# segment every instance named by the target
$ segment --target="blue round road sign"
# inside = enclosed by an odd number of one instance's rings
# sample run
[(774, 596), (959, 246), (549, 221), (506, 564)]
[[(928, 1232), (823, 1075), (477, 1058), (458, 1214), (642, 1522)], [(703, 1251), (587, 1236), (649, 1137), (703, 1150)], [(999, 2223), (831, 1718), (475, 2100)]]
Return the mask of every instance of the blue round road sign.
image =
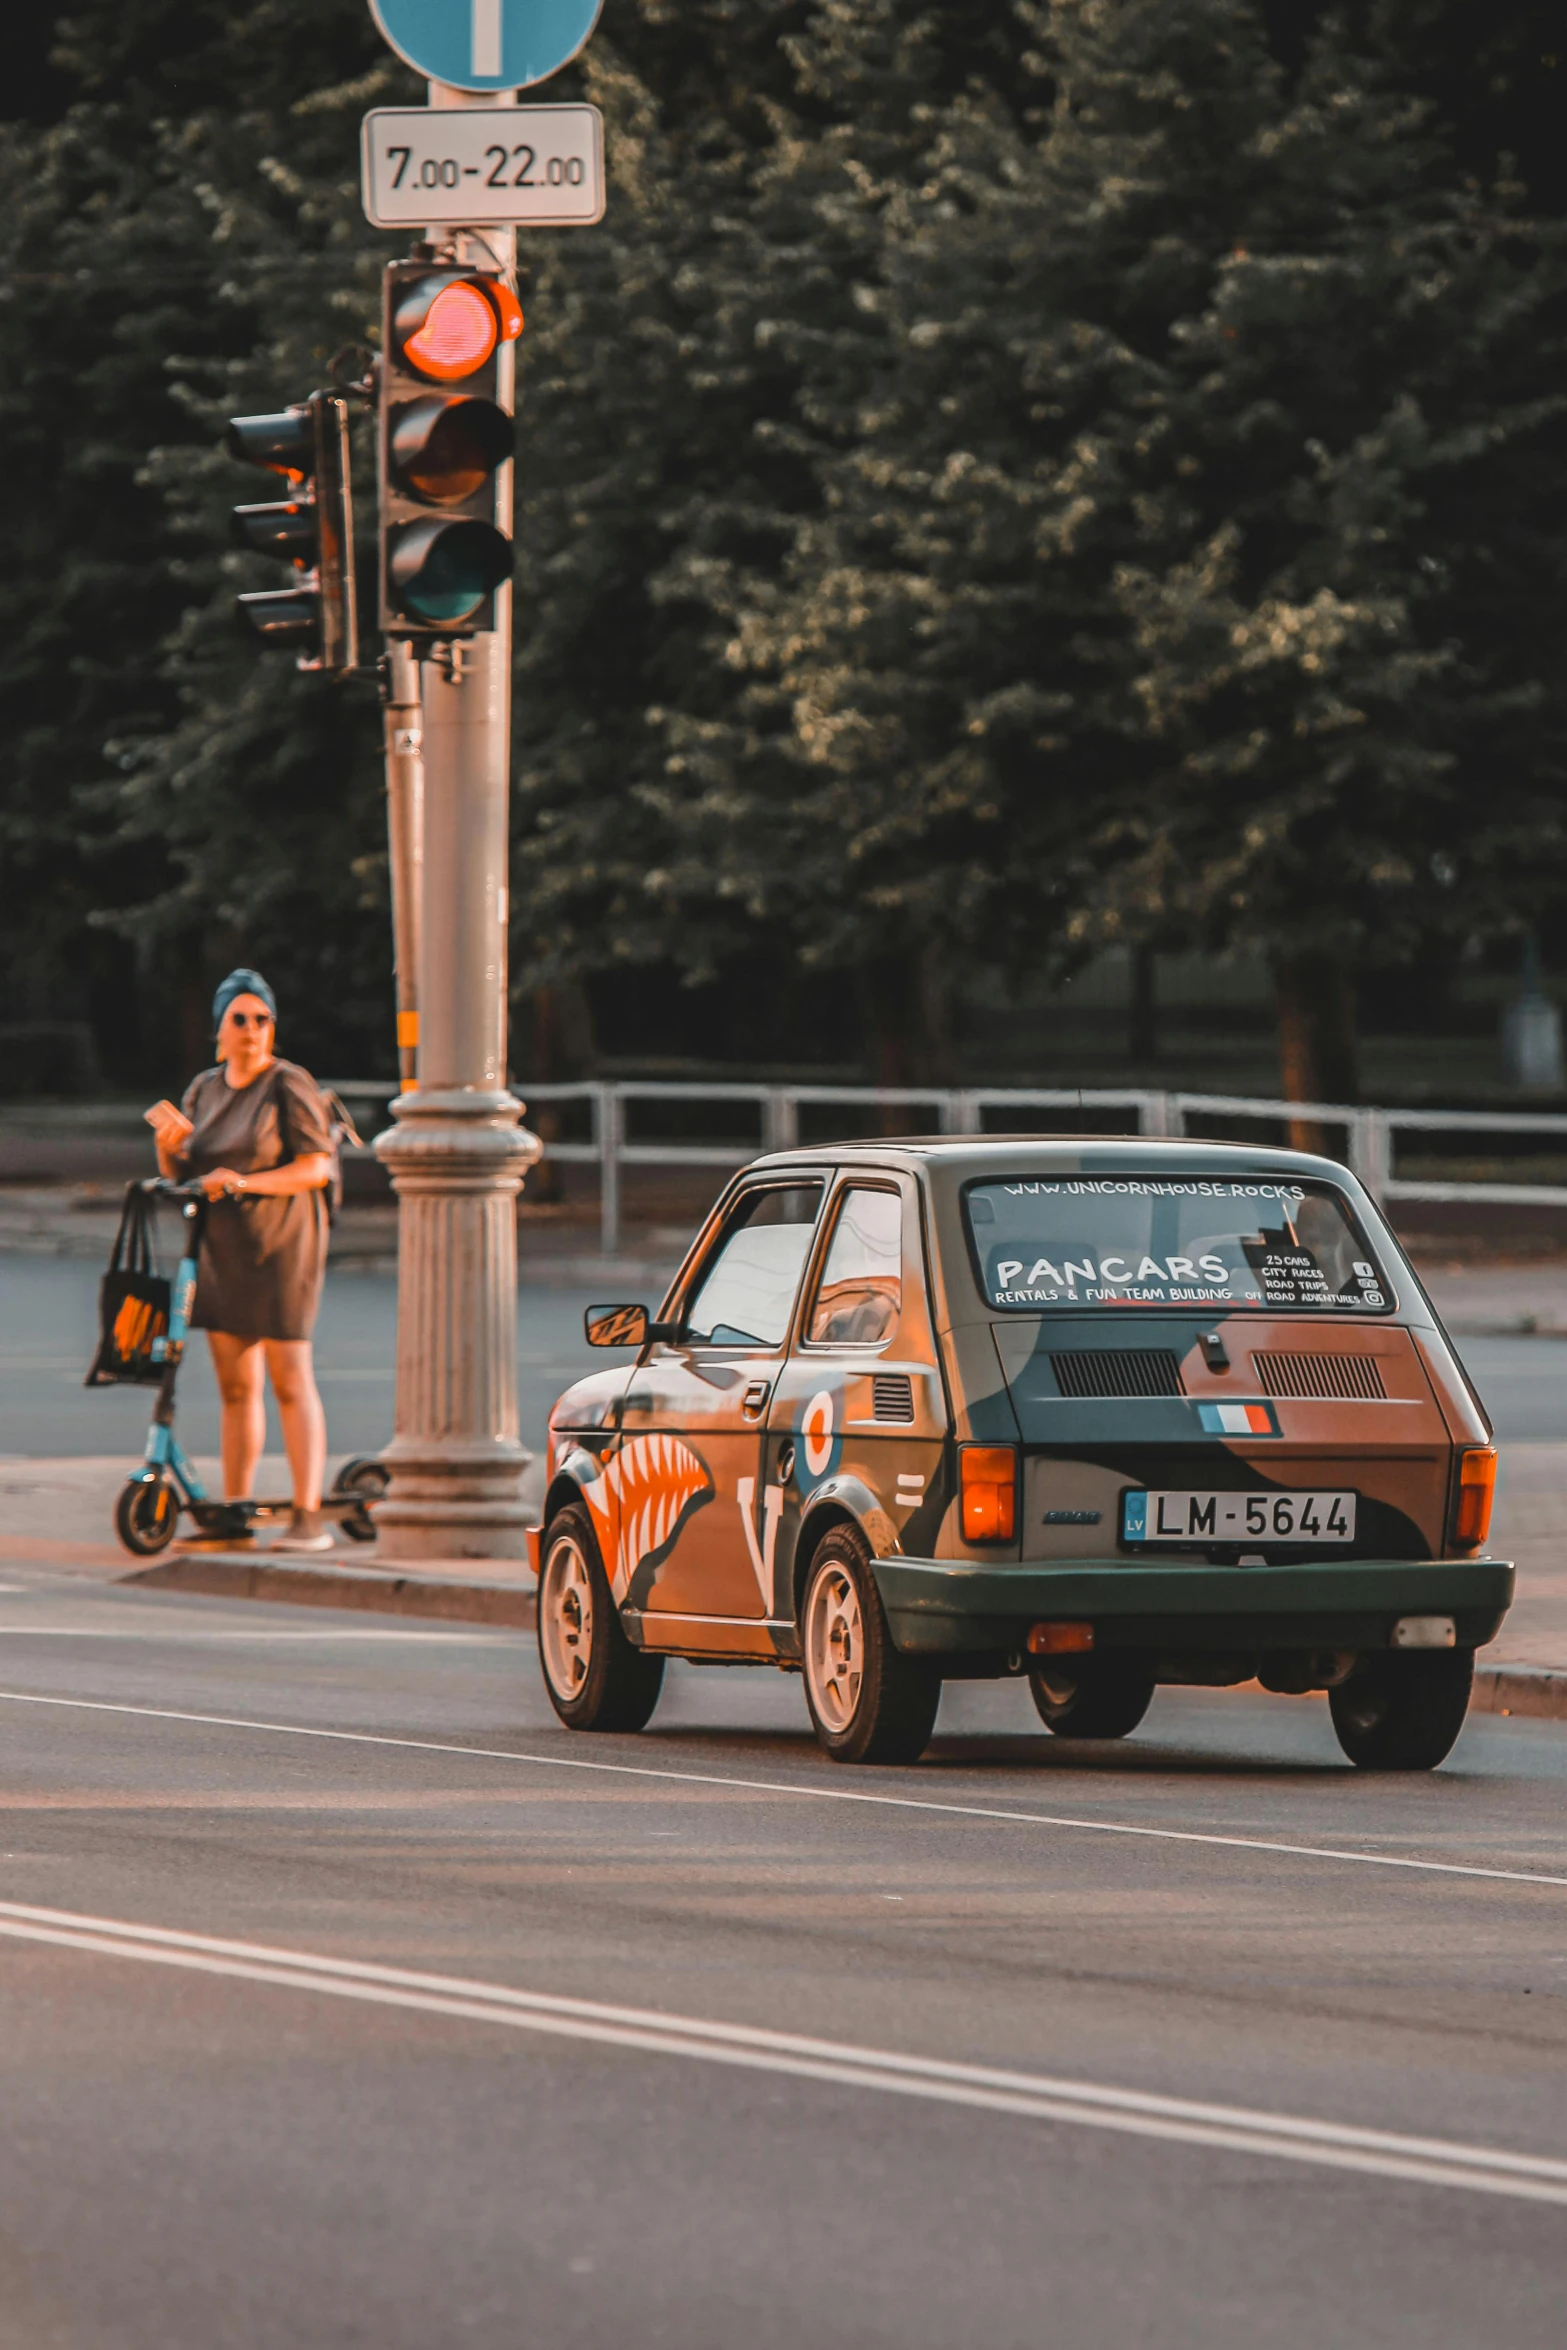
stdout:
[(597, 20), (603, 0), (370, 0), (373, 17), (384, 38), (409, 65), (427, 78), (469, 91), (499, 91), (530, 86), (546, 79), (570, 61), (585, 44)]

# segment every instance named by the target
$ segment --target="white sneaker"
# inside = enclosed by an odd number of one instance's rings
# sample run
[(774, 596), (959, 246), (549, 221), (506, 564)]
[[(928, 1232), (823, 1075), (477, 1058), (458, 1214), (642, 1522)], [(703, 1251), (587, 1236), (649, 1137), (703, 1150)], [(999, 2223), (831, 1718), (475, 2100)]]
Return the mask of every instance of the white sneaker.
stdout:
[(322, 1528), (315, 1512), (295, 1511), (289, 1530), (269, 1546), (274, 1553), (292, 1555), (325, 1553), (334, 1549), (334, 1539), (331, 1533)]

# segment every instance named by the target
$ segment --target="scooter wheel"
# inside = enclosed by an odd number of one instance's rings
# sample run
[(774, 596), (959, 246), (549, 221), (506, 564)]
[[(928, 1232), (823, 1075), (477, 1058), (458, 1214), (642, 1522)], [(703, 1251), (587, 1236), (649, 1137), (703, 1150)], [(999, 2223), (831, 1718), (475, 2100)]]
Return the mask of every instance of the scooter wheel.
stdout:
[(354, 1495), (373, 1501), (385, 1493), (391, 1483), (391, 1471), (384, 1461), (374, 1456), (356, 1456), (345, 1462), (334, 1480), (331, 1491), (334, 1497)]
[(121, 1544), (135, 1556), (153, 1556), (165, 1549), (176, 1534), (179, 1512), (176, 1496), (164, 1480), (149, 1481), (138, 1479), (127, 1483), (121, 1490), (115, 1505), (115, 1529)]

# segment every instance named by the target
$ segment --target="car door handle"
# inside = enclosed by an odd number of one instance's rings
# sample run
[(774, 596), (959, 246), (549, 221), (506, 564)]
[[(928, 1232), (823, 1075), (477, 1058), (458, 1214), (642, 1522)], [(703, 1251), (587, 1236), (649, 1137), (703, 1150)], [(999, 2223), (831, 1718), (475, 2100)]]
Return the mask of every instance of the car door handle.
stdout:
[(742, 1400), (742, 1410), (745, 1417), (752, 1420), (759, 1419), (765, 1411), (771, 1390), (771, 1381), (752, 1381), (745, 1389)]

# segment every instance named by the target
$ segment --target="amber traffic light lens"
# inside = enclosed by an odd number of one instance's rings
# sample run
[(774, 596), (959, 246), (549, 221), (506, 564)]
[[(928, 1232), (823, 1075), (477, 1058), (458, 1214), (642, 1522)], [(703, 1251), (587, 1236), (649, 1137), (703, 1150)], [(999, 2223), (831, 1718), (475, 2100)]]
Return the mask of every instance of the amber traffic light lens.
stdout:
[(475, 282), (460, 280), (443, 285), (426, 306), (416, 296), (407, 307), (423, 311), (413, 331), (402, 336), (403, 357), (420, 373), (436, 381), (457, 381), (474, 373), (488, 361), (499, 340), (500, 326), (495, 307)]
[(302, 500), (237, 507), (232, 511), (231, 532), (237, 544), (274, 557), (308, 566), (315, 562), (319, 514), (313, 502)]
[(478, 399), (445, 399), (433, 395), (398, 408), (393, 415), (390, 445), (391, 466), (400, 483), (424, 500), (436, 505), (460, 503), (478, 493), (498, 465), (514, 454), (514, 423), (494, 402)]

